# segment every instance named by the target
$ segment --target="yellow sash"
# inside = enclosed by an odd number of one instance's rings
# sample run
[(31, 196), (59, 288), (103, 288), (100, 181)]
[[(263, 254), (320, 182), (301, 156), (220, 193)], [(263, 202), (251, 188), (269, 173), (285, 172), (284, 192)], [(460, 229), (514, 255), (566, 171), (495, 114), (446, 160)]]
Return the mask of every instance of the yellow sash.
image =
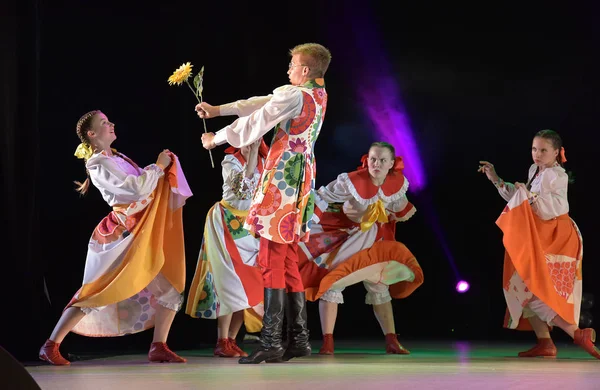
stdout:
[(363, 217), (362, 217), (360, 225), (363, 232), (368, 231), (375, 222), (385, 223), (389, 222), (386, 212), (385, 207), (381, 199), (379, 199), (376, 203), (369, 205)]
[(248, 214), (248, 210), (239, 210), (232, 207), (227, 201), (223, 199), (220, 202), (221, 205), (228, 210), (234, 215), (238, 217), (246, 217)]

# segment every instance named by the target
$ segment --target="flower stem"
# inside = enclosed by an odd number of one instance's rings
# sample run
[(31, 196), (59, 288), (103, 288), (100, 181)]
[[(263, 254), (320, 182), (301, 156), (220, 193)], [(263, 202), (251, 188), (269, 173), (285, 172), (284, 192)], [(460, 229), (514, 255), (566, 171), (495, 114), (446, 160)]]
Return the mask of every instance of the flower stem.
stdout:
[[(186, 78), (186, 83), (194, 95), (197, 99), (199, 103), (202, 103), (202, 98), (200, 94), (200, 97), (199, 97), (189, 83), (187, 79)], [(213, 169), (214, 167), (214, 162), (211, 150), (208, 150), (211, 162), (211, 165)], [(202, 118), (204, 128), (204, 132), (207, 133), (207, 130), (205, 120), (206, 119)]]
[(186, 83), (194, 95), (197, 99), (199, 103), (202, 103), (201, 99), (199, 98), (194, 90), (189, 83), (189, 81), (187, 80), (185, 80)]

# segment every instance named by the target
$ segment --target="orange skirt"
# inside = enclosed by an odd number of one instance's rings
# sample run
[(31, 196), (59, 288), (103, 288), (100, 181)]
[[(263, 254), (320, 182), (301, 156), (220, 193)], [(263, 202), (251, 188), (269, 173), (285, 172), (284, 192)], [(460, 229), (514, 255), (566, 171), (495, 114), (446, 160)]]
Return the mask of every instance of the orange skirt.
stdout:
[(534, 296), (538, 298), (570, 324), (578, 324), (581, 303), (582, 287), (582, 257), (583, 253), (582, 236), (574, 221), (566, 214), (547, 220), (540, 219), (533, 211), (524, 190), (519, 190), (510, 201), (496, 222), (503, 233), (503, 242), (505, 249), (503, 280), (503, 287), (507, 305), (507, 310), (504, 326), (511, 329), (532, 330), (528, 321), (520, 321), (523, 310)]
[(415, 257), (405, 245), (396, 241), (378, 241), (369, 248), (358, 252), (330, 270), (321, 268), (313, 262), (306, 262), (302, 275), (306, 290), (306, 298), (311, 301), (317, 300), (328, 290), (333, 287), (340, 289), (367, 279), (376, 274), (379, 282), (388, 285), (391, 297), (399, 299), (407, 297), (415, 291), (424, 281), (423, 272)]

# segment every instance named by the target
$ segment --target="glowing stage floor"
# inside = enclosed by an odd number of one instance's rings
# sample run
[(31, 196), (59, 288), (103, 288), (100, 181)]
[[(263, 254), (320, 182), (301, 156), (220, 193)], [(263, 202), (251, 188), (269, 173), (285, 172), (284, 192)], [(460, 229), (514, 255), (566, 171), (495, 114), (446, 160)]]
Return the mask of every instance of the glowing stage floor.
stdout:
[[(532, 345), (516, 344), (509, 345), (460, 342), (403, 342), (412, 353), (407, 356), (385, 355), (382, 342), (353, 342), (336, 340), (336, 356), (315, 355), (281, 364), (239, 365), (236, 359), (212, 357), (212, 349), (176, 351), (189, 360), (186, 364), (150, 364), (144, 354), (115, 356), (76, 361), (69, 367), (55, 367), (36, 363), (26, 364), (26, 368), (42, 389), (83, 389), (87, 390), (104, 389), (259, 389), (264, 390), (369, 389), (413, 389), (417, 390), (438, 389), (503, 389), (583, 390), (600, 388), (600, 362), (571, 344), (556, 343), (560, 353), (557, 359), (530, 359), (516, 358), (516, 353)], [(313, 353), (317, 353), (321, 341), (317, 340), (313, 342)], [(251, 352), (253, 345), (249, 344), (244, 349)]]

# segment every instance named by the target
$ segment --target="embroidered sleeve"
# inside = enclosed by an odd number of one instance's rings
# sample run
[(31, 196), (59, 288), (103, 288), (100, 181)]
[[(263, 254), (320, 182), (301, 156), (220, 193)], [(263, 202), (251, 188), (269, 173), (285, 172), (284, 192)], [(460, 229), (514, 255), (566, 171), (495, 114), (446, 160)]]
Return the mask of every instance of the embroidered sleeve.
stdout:
[(240, 200), (244, 200), (251, 199), (257, 186), (260, 176), (259, 172), (255, 172), (253, 176), (249, 178), (245, 176), (244, 172), (245, 168), (241, 171), (237, 171), (233, 173), (230, 177), (229, 181), (230, 186), (236, 198)]
[(260, 177), (260, 174), (256, 168), (254, 175), (250, 178), (245, 177), (245, 165), (241, 165), (237, 159), (231, 155), (227, 155), (222, 162), (223, 192), (223, 198), (229, 201), (252, 199), (251, 198), (258, 185)]
[(500, 179), (498, 181), (494, 183), (501, 197), (508, 202), (516, 192), (516, 188), (513, 183), (505, 182), (504, 180)]
[(160, 173), (160, 171), (162, 171), (164, 175), (164, 173), (163, 169), (158, 166), (157, 164), (153, 163), (143, 168), (144, 171), (150, 171), (148, 170), (155, 171), (158, 173)]
[[(506, 182), (500, 178), (496, 182), (492, 183), (497, 187), (498, 191), (502, 198), (508, 202), (516, 194), (517, 190), (513, 183)], [(528, 175), (528, 182), (531, 182), (533, 179), (537, 170), (537, 166), (533, 163), (530, 167)]]
[(528, 194), (529, 204), (533, 204), (538, 198), (539, 194), (534, 192), (529, 192)]

